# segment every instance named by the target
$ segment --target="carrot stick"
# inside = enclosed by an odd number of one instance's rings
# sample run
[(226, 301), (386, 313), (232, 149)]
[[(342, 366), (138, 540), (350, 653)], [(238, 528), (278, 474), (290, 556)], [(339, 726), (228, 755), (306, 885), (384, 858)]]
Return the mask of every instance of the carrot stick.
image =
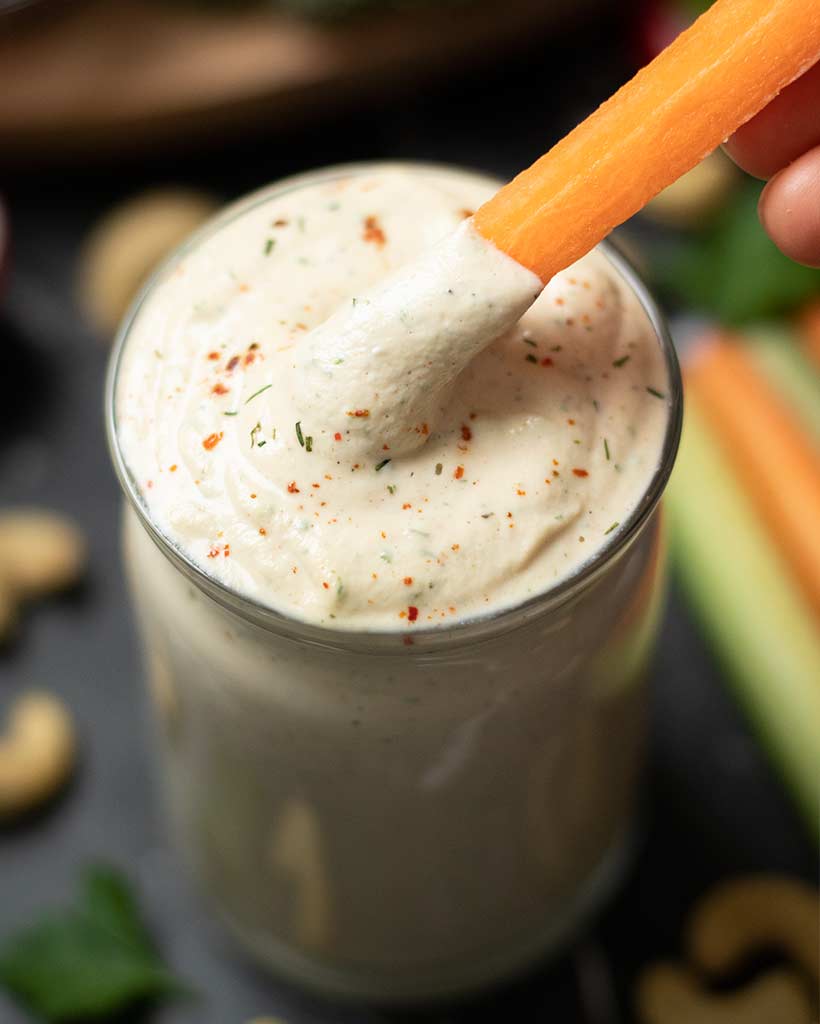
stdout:
[(818, 367), (820, 367), (820, 300), (807, 306), (803, 311), (799, 319), (799, 324), (804, 349)]
[(820, 374), (804, 353), (794, 332), (787, 327), (772, 323), (763, 323), (744, 328), (744, 341), (748, 342), (749, 351), (756, 365), (770, 381), (805, 429), (812, 435), (820, 453)]
[(789, 409), (767, 383), (741, 345), (725, 337), (716, 337), (700, 346), (688, 367), (686, 379), (690, 389), (696, 392), (708, 416), (725, 442), (733, 463), (762, 519), (766, 522), (775, 543), (779, 546), (815, 612), (820, 620), (820, 459), (814, 444)]
[(546, 281), (590, 250), (608, 233), (643, 207), (649, 200), (688, 171), (820, 58), (820, 5), (814, 0), (716, 0), (713, 6), (644, 69), (550, 151), (477, 210), (473, 224), (485, 238)]
[(673, 569), (726, 672), (727, 680), (795, 795), (816, 840), (820, 819), (820, 636), (810, 610), (769, 535), (735, 477), (732, 466), (706, 414), (696, 385), (688, 391), (683, 435), (677, 462), (664, 500), (669, 522)]

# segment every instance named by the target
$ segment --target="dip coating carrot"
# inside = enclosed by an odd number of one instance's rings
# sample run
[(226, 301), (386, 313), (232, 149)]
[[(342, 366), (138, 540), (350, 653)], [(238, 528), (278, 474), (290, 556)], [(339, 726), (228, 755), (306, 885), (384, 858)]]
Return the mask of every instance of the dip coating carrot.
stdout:
[(725, 444), (727, 452), (759, 514), (768, 526), (774, 542), (785, 557), (820, 620), (820, 458), (812, 440), (795, 417), (758, 371), (742, 345), (725, 337), (716, 337), (702, 345), (687, 368), (686, 381), (690, 393), (694, 394)]
[(474, 215), (474, 226), (483, 236), (545, 281), (581, 257), (618, 225), (642, 208), (650, 199), (689, 170), (820, 58), (820, 4), (813, 0), (717, 0), (712, 7), (645, 68), (551, 150), (488, 201)]

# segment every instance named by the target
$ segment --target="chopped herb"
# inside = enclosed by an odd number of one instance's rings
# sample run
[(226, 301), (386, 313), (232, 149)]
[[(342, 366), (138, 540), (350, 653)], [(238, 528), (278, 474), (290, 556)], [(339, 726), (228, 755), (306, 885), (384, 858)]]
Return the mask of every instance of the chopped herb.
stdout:
[(334, 365), (339, 365), (345, 362), (343, 358), (338, 357), (333, 360)]
[(553, 345), (549, 351), (558, 352), (562, 350), (562, 345), (559, 344)]
[(309, 435), (305, 437), (305, 446), (306, 452), (311, 453), (313, 450), (313, 436)]
[(616, 521), (605, 531), (604, 535), (608, 535), (612, 532), (620, 525), (618, 521)]
[(435, 475), (441, 475), (441, 474), (443, 470), (443, 464), (441, 463), (437, 463), (435, 467)]
[(594, 407), (596, 411), (600, 411), (600, 407), (599, 402), (595, 399), (592, 400), (593, 407)]
[(528, 353), (525, 357), (526, 361), (530, 362), (534, 364), (537, 364), (537, 357), (530, 353)]
[(182, 988), (165, 967), (143, 923), (133, 893), (126, 879), (113, 869), (95, 865), (84, 871), (79, 898), (74, 905), (46, 914), (34, 924), (6, 940), (0, 952), (0, 984), (38, 1018), (54, 1022), (118, 1017), (137, 1003), (181, 995)]
[(376, 465), (375, 469), (377, 473), (378, 472), (391, 462), (391, 458), (386, 458)]
[(387, 485), (387, 489), (390, 494), (392, 495), (396, 493), (396, 485)]
[(275, 239), (270, 238), (266, 240), (264, 248), (264, 255), (269, 256), (275, 245)]
[(263, 447), (266, 445), (267, 441), (263, 439), (257, 443), (257, 447)]
[(380, 553), (380, 559), (387, 563), (392, 563), (392, 555), (386, 551)]
[(251, 447), (254, 447), (256, 444), (256, 436), (262, 430), (261, 422), (257, 420), (257, 422), (250, 432)]
[(522, 339), (524, 343), (532, 347), (537, 347), (537, 342), (530, 338), (526, 337)]
[(275, 427), (272, 429), (272, 433), (271, 436), (272, 440), (275, 440), (276, 438), (277, 431)]
[(489, 519), (495, 515), (495, 513), (491, 512), (490, 513), (486, 513), (481, 515), (481, 518), (485, 519)]
[(233, 417), (238, 415), (238, 411), (234, 410), (236, 411), (226, 411), (222, 414), (225, 416)]
[(646, 391), (652, 395), (660, 399), (665, 399), (665, 394), (656, 389), (652, 387), (647, 386)]
[(352, 297), (352, 305), (355, 307), (357, 304), (358, 300), (356, 297)]
[(628, 354), (617, 359), (612, 362), (613, 367), (619, 368), (623, 366), (630, 360), (631, 356)]
[(244, 404), (247, 405), (254, 399), (264, 392), (271, 388), (273, 384), (267, 384), (262, 387), (255, 392), (246, 400)]
[(336, 586), (336, 594), (337, 600), (341, 601), (343, 598), (345, 593), (345, 589), (342, 580), (338, 578)]
[(305, 443), (303, 435), (301, 428), (301, 421), (297, 421), (295, 425), (295, 431), (297, 439), (301, 447), (305, 447)]
[(608, 441), (605, 437), (603, 442), (604, 448), (607, 461), (611, 459), (609, 446)]

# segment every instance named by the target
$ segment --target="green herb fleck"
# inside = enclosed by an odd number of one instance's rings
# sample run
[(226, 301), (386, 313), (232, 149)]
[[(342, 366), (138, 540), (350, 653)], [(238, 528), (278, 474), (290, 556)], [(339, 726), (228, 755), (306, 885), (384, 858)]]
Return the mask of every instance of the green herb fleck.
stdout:
[(611, 457), (608, 441), (605, 437), (603, 441), (606, 458), (607, 461), (610, 461)]
[(481, 514), (481, 518), (486, 519), (493, 517), (495, 513), (493, 512), (488, 512), (490, 513)]
[(652, 387), (647, 386), (646, 391), (650, 394), (660, 399), (665, 399), (665, 394), (656, 389)]
[(391, 485), (387, 485), (387, 489), (390, 494), (393, 495), (396, 493), (396, 485), (395, 485), (389, 484)]
[(251, 449), (257, 444), (256, 438), (257, 434), (262, 430), (261, 421), (257, 421), (254, 427), (251, 429), (250, 433)]
[(275, 239), (271, 238), (268, 238), (265, 243), (264, 250), (264, 256), (269, 256), (275, 245)]
[(295, 425), (295, 430), (296, 436), (300, 446), (304, 448), (305, 446), (305, 442), (302, 431), (301, 426), (301, 421), (297, 421)]
[(532, 347), (537, 347), (537, 342), (530, 338), (526, 337), (522, 339), (524, 343)]
[(233, 410), (235, 411), (227, 411), (223, 412), (224, 417), (225, 416), (231, 417), (239, 415), (238, 414), (238, 410)]
[(264, 392), (271, 388), (273, 384), (267, 384), (262, 387), (255, 392), (246, 400), (244, 404), (247, 405), (254, 399)]
[(551, 347), (550, 351), (557, 352), (562, 351), (562, 345), (558, 344), (556, 344)]
[(526, 361), (530, 362), (534, 364), (537, 364), (537, 358), (533, 354), (529, 353), (525, 356)]
[(612, 367), (619, 368), (623, 366), (630, 360), (631, 356), (628, 354), (617, 359), (612, 362)]
[(435, 475), (441, 475), (441, 474), (443, 470), (443, 464), (439, 462), (435, 466)]
[(384, 551), (380, 553), (380, 559), (387, 563), (392, 563), (393, 559), (391, 553)]
[(344, 363), (344, 359), (340, 357), (338, 357), (333, 360), (334, 365), (340, 365), (340, 364)]
[(618, 521), (616, 521), (605, 531), (604, 536), (608, 535), (616, 529), (620, 525)]
[(375, 470), (377, 472), (381, 471), (385, 466), (391, 462), (391, 458), (386, 458), (376, 465)]
[(182, 994), (184, 988), (169, 974), (143, 924), (131, 889), (126, 879), (110, 867), (94, 866), (84, 872), (78, 901), (72, 906), (46, 914), (39, 922), (7, 940), (0, 951), (0, 983), (36, 1016), (54, 1022), (117, 1016), (135, 1004), (148, 999), (168, 998)]
[(313, 450), (313, 436), (309, 435), (305, 437), (305, 444), (306, 452), (311, 453)]

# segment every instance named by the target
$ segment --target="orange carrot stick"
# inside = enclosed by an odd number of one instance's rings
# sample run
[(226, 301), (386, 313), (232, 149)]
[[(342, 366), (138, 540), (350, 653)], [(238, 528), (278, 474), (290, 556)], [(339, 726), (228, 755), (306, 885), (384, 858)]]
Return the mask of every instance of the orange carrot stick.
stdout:
[(476, 211), (474, 225), (483, 236), (546, 281), (586, 253), (617, 226), (641, 209), (649, 200), (689, 170), (768, 103), (782, 89), (820, 59), (820, 4), (815, 0), (719, 0), (643, 70), (551, 150)]
[(802, 343), (805, 351), (820, 369), (820, 300), (807, 305), (799, 317), (799, 324)]
[(811, 439), (802, 432), (801, 425), (759, 372), (742, 345), (727, 337), (716, 337), (703, 344), (695, 353), (686, 373), (686, 383), (726, 443), (727, 451), (759, 513), (768, 526), (774, 541), (786, 558), (820, 619), (820, 462)]

